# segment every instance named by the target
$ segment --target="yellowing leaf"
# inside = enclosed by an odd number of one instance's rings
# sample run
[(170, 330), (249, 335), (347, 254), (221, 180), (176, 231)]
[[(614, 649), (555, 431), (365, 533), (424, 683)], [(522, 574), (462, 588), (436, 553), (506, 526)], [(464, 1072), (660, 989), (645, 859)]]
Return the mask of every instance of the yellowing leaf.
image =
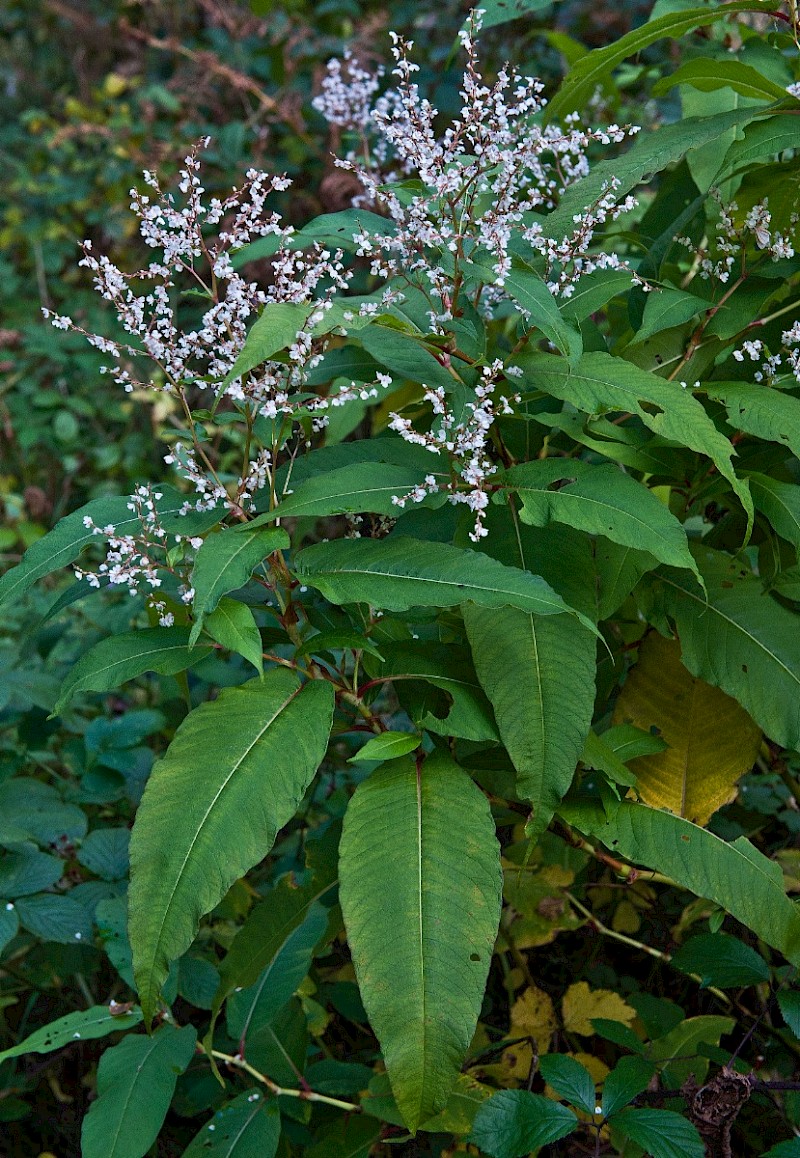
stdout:
[[(547, 993), (534, 986), (528, 988), (512, 1006), (509, 1036), (513, 1038), (530, 1037), (535, 1041), (537, 1053), (548, 1053), (551, 1038), (558, 1024), (552, 1001)], [(501, 1066), (503, 1074), (508, 1077), (523, 1079), (528, 1077), (533, 1056), (533, 1050), (529, 1042), (520, 1042), (506, 1049), (503, 1055)]]
[(562, 1003), (562, 1014), (565, 1032), (586, 1036), (590, 1036), (595, 1032), (591, 1023), (592, 1019), (597, 1018), (617, 1021), (630, 1026), (636, 1018), (636, 1011), (631, 1007), (617, 994), (612, 991), (603, 989), (591, 991), (587, 983), (582, 981), (571, 985), (565, 994)]
[(681, 662), (679, 641), (666, 639), (654, 632), (647, 637), (640, 648), (639, 660), (631, 672), (616, 704), (614, 723), (631, 723), (646, 731), (656, 728), (668, 747), (661, 752), (637, 758), (629, 764), (638, 779), (637, 789), (644, 803), (669, 810), (700, 825), (705, 825), (716, 810), (735, 798), (737, 780), (754, 764), (761, 740), (761, 730), (742, 707), (724, 692), (691, 675)]

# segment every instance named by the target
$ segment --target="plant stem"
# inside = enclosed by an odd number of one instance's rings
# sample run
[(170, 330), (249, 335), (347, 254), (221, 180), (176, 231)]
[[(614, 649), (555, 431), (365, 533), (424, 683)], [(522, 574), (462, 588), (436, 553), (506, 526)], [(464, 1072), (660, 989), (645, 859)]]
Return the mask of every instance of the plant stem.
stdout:
[(243, 1058), (239, 1055), (233, 1055), (212, 1049), (211, 1054), (214, 1059), (223, 1062), (227, 1065), (241, 1070), (265, 1086), (276, 1096), (285, 1096), (297, 1098), (305, 1101), (322, 1103), (350, 1112), (361, 1112), (361, 1107), (357, 1104), (347, 1102), (324, 1095), (311, 1090), (282, 1088), (252, 1066)]

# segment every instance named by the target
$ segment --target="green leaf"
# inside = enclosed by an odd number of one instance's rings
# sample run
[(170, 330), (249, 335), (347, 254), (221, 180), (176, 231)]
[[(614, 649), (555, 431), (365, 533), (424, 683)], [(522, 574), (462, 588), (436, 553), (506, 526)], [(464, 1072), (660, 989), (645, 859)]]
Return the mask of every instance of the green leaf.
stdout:
[(379, 362), (399, 378), (426, 385), (432, 388), (441, 387), (450, 394), (458, 384), (458, 380), (437, 358), (421, 340), (396, 329), (374, 323), (359, 332), (358, 338), (364, 348)]
[(91, 832), (84, 840), (76, 855), (77, 861), (102, 879), (110, 881), (120, 880), (126, 876), (129, 865), (129, 851), (130, 831), (126, 828), (98, 828)]
[(602, 351), (585, 354), (576, 367), (570, 368), (564, 360), (552, 355), (534, 354), (521, 359), (520, 363), (531, 386), (593, 415), (609, 412), (632, 413), (657, 434), (708, 456), (730, 484), (752, 521), (753, 509), (747, 485), (737, 478), (732, 467), (733, 446), (716, 428), (699, 401), (677, 382), (670, 382)]
[(761, 1158), (800, 1158), (800, 1138), (794, 1138), (777, 1144), (764, 1154)]
[(13, 843), (31, 838), (41, 845), (49, 845), (66, 836), (69, 840), (82, 839), (86, 832), (88, 824), (86, 813), (76, 805), (65, 802), (56, 788), (32, 777), (17, 777), (0, 782), (0, 820), (7, 835), (3, 838)]
[(755, 506), (769, 521), (777, 534), (784, 538), (796, 548), (800, 548), (800, 486), (776, 480), (762, 474), (755, 473), (747, 475)]
[(280, 1136), (280, 1113), (277, 1102), (266, 1103), (263, 1095), (257, 1090), (249, 1090), (221, 1106), (196, 1135), (183, 1154), (183, 1158), (273, 1158), (276, 1153)]
[(642, 322), (634, 337), (634, 342), (639, 343), (668, 328), (681, 325), (708, 309), (711, 303), (707, 300), (681, 290), (666, 288), (647, 293)]
[[(530, 15), (535, 12), (550, 10), (553, 0), (482, 0), (481, 7), (481, 31)], [(467, 31), (470, 27), (469, 18), (461, 27)]]
[(340, 849), (340, 898), (361, 996), (380, 1045), (397, 1104), (411, 1132), (444, 1107), (475, 1031), (499, 920), (501, 896), (499, 849), (488, 803), (468, 774), (439, 752), (418, 765), (408, 757), (381, 766), (357, 788), (346, 813)]
[(60, 696), (53, 710), (53, 716), (61, 714), (74, 696), (85, 691), (104, 692), (115, 691), (124, 683), (150, 671), (165, 675), (173, 675), (188, 668), (209, 654), (208, 648), (191, 651), (189, 645), (189, 629), (177, 626), (140, 629), (115, 635), (98, 643), (82, 656), (70, 670), (62, 685)]
[(247, 1090), (232, 1101), (226, 1102), (195, 1136), (183, 1152), (183, 1158), (274, 1158), (277, 1152), (280, 1135), (280, 1112), (276, 1101), (266, 1102), (258, 1090)]
[(137, 985), (146, 1019), (151, 1020), (170, 961), (180, 956), (192, 941), (201, 917), (219, 902), (233, 883), (269, 852), (278, 831), (292, 817), (326, 750), (332, 719), (333, 693), (330, 685), (320, 681), (301, 687), (297, 676), (285, 669), (274, 669), (261, 679), (222, 692), (215, 701), (203, 704), (184, 719), (164, 757), (155, 766), (146, 787), (131, 838), (130, 935)]
[(531, 801), (536, 831), (543, 831), (571, 783), (590, 725), (593, 711), (596, 652), (594, 636), (567, 616), (538, 617), (510, 607), (491, 609), (468, 604), (461, 608), (479, 680), (492, 704), (501, 738), (517, 771), (517, 795)]
[(780, 443), (788, 447), (796, 457), (800, 456), (800, 400), (792, 395), (760, 384), (711, 382), (705, 387), (708, 396), (721, 402), (726, 408), (729, 423), (736, 429), (763, 439)]
[(655, 1064), (643, 1058), (624, 1056), (618, 1062), (614, 1069), (607, 1076), (603, 1085), (601, 1107), (603, 1117), (609, 1117), (630, 1103), (636, 1096), (647, 1088), (655, 1072)]
[(204, 625), (206, 631), (215, 641), (227, 649), (241, 655), (256, 667), (260, 675), (263, 674), (263, 647), (260, 633), (251, 608), (237, 600), (223, 596), (214, 611), (205, 618)]
[(25, 553), (21, 562), (0, 578), (0, 605), (12, 599), (16, 600), (40, 579), (68, 565), (77, 559), (84, 547), (99, 538), (83, 524), (86, 517), (99, 526), (114, 524), (123, 533), (139, 525), (139, 520), (131, 517), (126, 497), (96, 499), (61, 519), (54, 529), (33, 543)]
[(708, 25), (742, 11), (769, 11), (769, 3), (757, 0), (737, 0), (718, 7), (708, 6), (669, 12), (634, 29), (611, 44), (594, 50), (576, 62), (565, 78), (560, 88), (549, 104), (546, 115), (548, 121), (561, 121), (567, 114), (585, 109), (599, 84), (624, 60), (639, 53), (648, 46), (665, 37), (678, 38), (698, 27)]
[(559, 1096), (578, 1108), (593, 1116), (596, 1103), (594, 1079), (584, 1065), (568, 1055), (546, 1054), (539, 1061), (540, 1074)]
[(641, 1147), (653, 1158), (705, 1158), (706, 1152), (705, 1146), (695, 1126), (677, 1112), (652, 1109), (628, 1109), (614, 1116), (611, 1123), (615, 1130)]
[(68, 894), (41, 893), (36, 895), (19, 898), (16, 902), (16, 909), (21, 925), (31, 933), (43, 940), (70, 945), (81, 943), (91, 944), (93, 936), (92, 922), (86, 908)]
[(245, 585), (257, 566), (273, 552), (288, 548), (290, 541), (288, 535), (281, 527), (264, 530), (252, 530), (246, 525), (240, 529), (229, 529), (209, 535), (204, 541), (197, 554), (193, 567), (191, 579), (194, 591), (193, 610), (195, 621), (188, 640), (191, 647), (201, 631), (204, 617), (215, 609), (222, 596)]
[(796, 1037), (800, 1039), (800, 991), (794, 990), (780, 990), (777, 995), (778, 1004), (784, 1020)]
[[(368, 512), (398, 517), (402, 512), (393, 499), (403, 497), (421, 482), (420, 471), (405, 466), (374, 462), (370, 463), (355, 463), (306, 479), (269, 514), (269, 518), (296, 517)], [(438, 470), (434, 469), (427, 472), (439, 476), (442, 482), (449, 480), (449, 470)], [(424, 500), (427, 505), (441, 505), (445, 500), (444, 494)]]
[(699, 975), (701, 987), (715, 986), (719, 988), (737, 988), (768, 982), (770, 978), (770, 967), (755, 950), (734, 937), (721, 933), (710, 933), (693, 936), (676, 951), (672, 958), (672, 965), (685, 973)]
[(665, 1063), (661, 1067), (664, 1077), (670, 1088), (678, 1088), (692, 1076), (699, 1085), (705, 1080), (709, 1065), (708, 1058), (699, 1052), (701, 1046), (717, 1046), (722, 1036), (733, 1031), (735, 1024), (734, 1018), (714, 1015), (694, 1017), (682, 1020), (670, 1030), (651, 1043), (648, 1049), (648, 1056), (655, 1062)]
[(479, 1108), (471, 1133), (467, 1140), (494, 1158), (520, 1158), (571, 1133), (577, 1124), (577, 1117), (571, 1110), (548, 1098), (521, 1090), (506, 1089), (496, 1094)]
[(421, 742), (421, 736), (417, 733), (412, 733), (387, 731), (369, 740), (348, 762), (353, 763), (368, 761), (378, 761), (382, 762), (403, 756), (417, 749)]
[(728, 174), (746, 166), (781, 153), (788, 149), (797, 149), (797, 117), (791, 114), (779, 114), (751, 125), (745, 129), (744, 136), (731, 145), (725, 157), (721, 173)]
[(0, 1062), (31, 1053), (47, 1053), (67, 1046), (78, 1040), (84, 1041), (99, 1038), (134, 1027), (142, 1021), (141, 1011), (136, 1007), (124, 1014), (112, 1015), (108, 1006), (95, 1006), (86, 1010), (76, 1011), (54, 1021), (31, 1034), (20, 1043), (0, 1053)]
[(614, 466), (593, 466), (576, 459), (540, 459), (516, 466), (497, 476), (497, 485), (517, 492), (524, 503), (520, 515), (523, 522), (536, 526), (545, 526), (551, 520), (563, 523), (592, 535), (601, 535), (619, 544), (648, 552), (663, 563), (697, 572), (697, 567), (688, 547), (685, 530), (668, 509), (647, 487)]
[[(514, 267), (506, 275), (504, 281), (505, 290), (529, 315), (528, 324), (537, 329), (574, 364), (580, 358), (583, 348), (581, 334), (564, 317), (555, 298), (546, 283), (538, 273)], [(491, 267), (485, 267), (492, 282), (496, 281), (496, 275)], [(479, 270), (484, 263), (473, 263)]]
[(416, 606), (449, 607), (470, 601), (480, 606), (513, 606), (541, 615), (570, 612), (595, 631), (590, 621), (572, 611), (544, 580), (525, 571), (505, 566), (483, 554), (449, 545), (393, 536), (383, 540), (342, 540), (317, 544), (301, 551), (295, 560), (295, 570), (302, 582), (318, 589), (330, 601), (337, 604), (364, 602), (389, 610), (404, 611)]
[(227, 1026), (230, 1036), (243, 1045), (249, 1033), (257, 1034), (266, 1026), (270, 1024), (296, 991), (309, 972), (315, 947), (327, 929), (328, 911), (317, 901), (308, 908), (301, 923), (290, 931), (274, 956), (262, 971), (255, 984), (237, 991), (229, 997), (226, 1010)]
[(670, 813), (623, 800), (612, 819), (607, 818), (600, 804), (578, 801), (562, 805), (559, 811), (567, 821), (584, 833), (598, 839), (615, 854), (664, 873), (698, 896), (715, 902), (795, 964), (800, 963), (800, 912), (784, 892), (783, 876), (778, 864), (768, 859), (743, 837), (729, 844), (712, 833)]
[(59, 880), (64, 872), (65, 865), (63, 859), (40, 852), (20, 849), (22, 850), (5, 852), (0, 859), (0, 897), (19, 897), (32, 894), (49, 888)]
[(612, 181), (620, 183), (614, 186), (617, 197), (622, 198), (636, 186), (685, 156), (689, 150), (701, 150), (744, 122), (753, 120), (760, 110), (750, 107), (707, 117), (688, 118), (669, 125), (660, 126), (658, 132), (643, 132), (624, 154), (593, 165), (588, 175), (568, 186), (556, 209), (545, 217), (542, 223), (544, 237), (555, 238), (572, 235), (576, 228), (575, 215), (585, 215), (586, 209), (603, 196)]
[(751, 99), (771, 101), (786, 99), (787, 94), (785, 88), (770, 80), (755, 68), (739, 61), (700, 57), (685, 62), (670, 75), (662, 78), (653, 86), (653, 95), (657, 97), (664, 95), (676, 85), (685, 84), (704, 92), (708, 92), (723, 88), (729, 88), (740, 95)]
[(600, 269), (591, 272), (581, 277), (570, 297), (566, 299), (560, 307), (563, 316), (568, 320), (574, 322), (582, 321), (601, 309), (614, 297), (628, 292), (631, 288), (632, 282), (630, 273), (622, 270)]
[(97, 1078), (97, 1096), (84, 1119), (81, 1138), (82, 1158), (143, 1158), (158, 1136), (173, 1095), (179, 1074), (185, 1070), (194, 1055), (196, 1031), (192, 1025), (177, 1029), (171, 1025), (165, 1025), (152, 1036), (136, 1034), (124, 1038), (118, 1045), (106, 1050), (100, 1060)]
[(267, 304), (247, 335), (245, 342), (233, 366), (221, 384), (220, 391), (224, 390), (230, 383), (292, 345), (296, 340), (297, 334), (304, 329), (313, 307), (307, 304), (288, 302), (273, 302)]
[(770, 738), (788, 748), (800, 747), (800, 641), (797, 630), (797, 617), (764, 592), (760, 579), (727, 554), (701, 547), (696, 554), (706, 585), (708, 600), (685, 572), (659, 571), (653, 578), (655, 597), (674, 621), (680, 638), (683, 664), (694, 675), (721, 689), (740, 703)]
[[(365, 669), (371, 677), (392, 682), (399, 701), (420, 729), (476, 741), (500, 739), (491, 706), (481, 687), (472, 665), (468, 649), (458, 645), (415, 641), (383, 644), (381, 662), (365, 661)], [(420, 680), (446, 692), (450, 704), (449, 710), (442, 716), (435, 714), (428, 699), (409, 694), (407, 681), (411, 681), (411, 689)]]
[(320, 1132), (314, 1144), (304, 1150), (307, 1158), (367, 1158), (373, 1146), (381, 1138), (381, 1127), (379, 1123), (367, 1117), (352, 1114), (341, 1116), (333, 1123)]

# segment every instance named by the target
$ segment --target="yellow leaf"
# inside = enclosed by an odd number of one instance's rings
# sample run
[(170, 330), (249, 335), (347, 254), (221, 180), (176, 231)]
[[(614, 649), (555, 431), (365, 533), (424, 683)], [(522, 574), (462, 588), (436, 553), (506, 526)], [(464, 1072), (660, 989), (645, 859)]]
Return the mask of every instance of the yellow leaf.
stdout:
[(669, 746), (664, 751), (632, 760), (629, 767), (637, 775), (637, 791), (646, 804), (667, 809), (698, 824), (705, 825), (716, 810), (735, 798), (737, 781), (756, 761), (762, 733), (746, 711), (731, 697), (691, 675), (681, 662), (679, 641), (665, 639), (654, 631), (643, 641), (636, 666), (631, 671), (619, 697), (614, 714), (614, 724), (630, 723), (645, 731), (655, 730)]
[(638, 932), (641, 925), (641, 919), (637, 910), (633, 904), (628, 900), (623, 899), (616, 907), (611, 922), (612, 928), (616, 931), (630, 934), (634, 934)]
[(800, 892), (800, 849), (785, 849), (777, 852), (775, 858), (780, 865), (784, 875), (784, 883), (788, 892)]
[(513, 1005), (511, 1011), (511, 1037), (529, 1036), (536, 1041), (539, 1052), (547, 1052), (551, 1038), (557, 1024), (555, 1012), (552, 1001), (548, 994), (537, 987), (532, 986), (527, 989)]
[(570, 986), (564, 996), (562, 1003), (562, 1013), (565, 1031), (589, 1037), (595, 1032), (591, 1024), (591, 1019), (600, 1018), (617, 1021), (630, 1026), (637, 1016), (636, 1011), (631, 1007), (617, 994), (609, 990), (590, 991), (587, 982), (579, 982)]

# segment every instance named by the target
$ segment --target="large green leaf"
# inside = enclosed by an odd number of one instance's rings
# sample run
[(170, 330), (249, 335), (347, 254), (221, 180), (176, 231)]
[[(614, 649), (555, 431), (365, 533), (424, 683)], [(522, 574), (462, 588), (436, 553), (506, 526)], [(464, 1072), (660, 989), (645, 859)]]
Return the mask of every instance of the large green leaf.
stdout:
[(531, 802), (536, 830), (543, 831), (570, 785), (591, 724), (595, 693), (595, 665), (596, 643), (594, 636), (568, 616), (538, 617), (511, 607), (491, 609), (468, 604), (462, 608), (477, 674), (492, 704), (502, 740), (517, 771), (517, 795)]
[(617, 412), (634, 414), (655, 433), (709, 457), (737, 495), (751, 521), (753, 509), (747, 485), (736, 477), (732, 466), (733, 446), (716, 428), (699, 401), (677, 382), (671, 382), (607, 353), (592, 352), (585, 355), (576, 367), (570, 368), (564, 359), (544, 354), (533, 354), (521, 360), (528, 388), (542, 391), (571, 404), (589, 414)]
[(332, 720), (333, 693), (330, 685), (320, 681), (303, 686), (291, 671), (276, 668), (261, 679), (222, 692), (217, 700), (202, 705), (183, 721), (164, 757), (155, 766), (146, 787), (132, 835), (129, 935), (134, 957), (134, 970), (145, 1016), (151, 1020), (170, 962), (188, 949), (201, 917), (216, 905), (233, 883), (269, 852), (278, 831), (292, 817), (325, 752)]
[(201, 630), (204, 616), (214, 610), (222, 596), (245, 585), (257, 566), (271, 553), (289, 547), (289, 537), (282, 528), (259, 529), (253, 530), (245, 526), (215, 533), (205, 539), (197, 554), (191, 576), (192, 586), (194, 590), (193, 609), (195, 620), (190, 636), (190, 645), (194, 644)]
[(747, 127), (742, 138), (732, 144), (726, 155), (722, 171), (727, 173), (732, 172), (742, 167), (797, 147), (797, 116), (790, 114), (779, 114)]
[(520, 516), (522, 521), (535, 526), (544, 526), (552, 519), (593, 535), (601, 535), (621, 545), (646, 551), (662, 562), (677, 567), (685, 567), (697, 573), (696, 564), (689, 550), (685, 532), (680, 523), (648, 488), (614, 466), (591, 466), (578, 459), (538, 459), (513, 467), (497, 477), (498, 486), (517, 492), (524, 503)]
[[(553, 294), (539, 273), (515, 266), (505, 276), (503, 284), (507, 293), (529, 316), (529, 324), (537, 329), (573, 363), (580, 357), (583, 349), (581, 334), (563, 315)], [(486, 268), (487, 275), (493, 283), (497, 278), (493, 269), (484, 263), (472, 262), (476, 269)]]
[(800, 910), (786, 895), (780, 866), (766, 857), (742, 836), (729, 844), (709, 831), (671, 813), (624, 800), (610, 820), (600, 804), (573, 800), (558, 810), (570, 825), (599, 840), (613, 852), (635, 863), (663, 872), (696, 895), (715, 902), (767, 943), (780, 951), (792, 964), (800, 964)]
[(576, 227), (575, 216), (581, 215), (605, 193), (613, 181), (616, 194), (621, 198), (639, 184), (684, 157), (689, 150), (700, 150), (758, 114), (758, 109), (751, 107), (713, 116), (690, 118), (659, 127), (658, 131), (641, 133), (632, 146), (622, 156), (606, 160), (592, 166), (588, 175), (568, 187), (555, 210), (543, 219), (542, 228), (547, 237), (556, 238), (572, 234)]
[(725, 406), (730, 424), (736, 429), (763, 439), (780, 443), (788, 447), (796, 457), (800, 457), (800, 399), (791, 394), (758, 384), (740, 382), (728, 383), (710, 382), (706, 388), (708, 396), (718, 400)]
[(421, 340), (394, 328), (374, 323), (359, 332), (359, 339), (366, 351), (393, 374), (403, 379), (433, 387), (440, 387), (450, 392), (457, 386), (457, 380)]
[(574, 613), (543, 579), (528, 572), (505, 566), (485, 555), (442, 543), (425, 542), (406, 537), (393, 537), (383, 540), (342, 540), (314, 545), (302, 551), (295, 559), (295, 570), (302, 582), (316, 588), (334, 604), (364, 602), (389, 610), (402, 611), (418, 606), (447, 607), (471, 601), (481, 606), (511, 605), (541, 615), (557, 614), (567, 611)]
[[(407, 494), (422, 481), (419, 471), (409, 467), (377, 462), (351, 464), (307, 479), (281, 501), (270, 514), (270, 518), (310, 516), (366, 512), (398, 516), (402, 511), (393, 500)], [(442, 482), (449, 482), (450, 472), (441, 468), (437, 471), (428, 469), (427, 473), (439, 474)], [(440, 505), (447, 499), (442, 495), (425, 499), (426, 505)], [(432, 464), (436, 466), (435, 458), (431, 455)]]
[(703, 547), (696, 552), (708, 598), (685, 572), (661, 570), (653, 578), (653, 593), (676, 624), (681, 643), (681, 660), (690, 672), (737, 699), (770, 738), (789, 748), (800, 747), (800, 637), (798, 617), (765, 593), (761, 582), (750, 570), (723, 553)]
[(340, 849), (341, 902), (362, 999), (381, 1046), (395, 1099), (411, 1132), (444, 1107), (475, 1031), (500, 916), (501, 884), (499, 849), (487, 800), (467, 774), (443, 754), (435, 754), (418, 766), (410, 757), (384, 764), (358, 787), (346, 814)]
[(183, 1154), (182, 1158), (273, 1158), (277, 1150), (280, 1134), (280, 1111), (276, 1101), (266, 1102), (264, 1096), (257, 1090), (247, 1090), (236, 1098), (220, 1107), (196, 1135)]
[(117, 1045), (105, 1051), (100, 1061), (97, 1078), (97, 1096), (83, 1122), (81, 1141), (83, 1158), (143, 1158), (157, 1138), (170, 1104), (179, 1074), (185, 1070), (194, 1054), (196, 1031), (191, 1025), (178, 1029), (171, 1025), (165, 1025), (152, 1036), (140, 1034), (129, 1035)]
[(117, 690), (121, 684), (150, 671), (165, 675), (173, 675), (191, 666), (209, 654), (209, 648), (189, 649), (189, 628), (177, 627), (143, 629), (123, 633), (101, 641), (84, 654), (70, 670), (64, 681), (59, 698), (53, 710), (53, 715), (59, 715), (76, 694), (87, 691), (104, 692)]
[(136, 1007), (126, 1012), (115, 1014), (105, 1005), (71, 1013), (35, 1031), (17, 1045), (0, 1052), (0, 1063), (8, 1059), (32, 1053), (47, 1053), (67, 1046), (75, 1042), (96, 1039), (134, 1027), (142, 1021), (141, 1011)]
[(611, 44), (594, 50), (576, 62), (548, 106), (547, 120), (562, 120), (567, 115), (576, 111), (583, 113), (598, 85), (622, 61), (641, 52), (646, 47), (665, 37), (677, 38), (692, 30), (743, 11), (770, 11), (769, 0), (736, 0), (719, 6), (706, 6), (669, 12), (636, 28)]

